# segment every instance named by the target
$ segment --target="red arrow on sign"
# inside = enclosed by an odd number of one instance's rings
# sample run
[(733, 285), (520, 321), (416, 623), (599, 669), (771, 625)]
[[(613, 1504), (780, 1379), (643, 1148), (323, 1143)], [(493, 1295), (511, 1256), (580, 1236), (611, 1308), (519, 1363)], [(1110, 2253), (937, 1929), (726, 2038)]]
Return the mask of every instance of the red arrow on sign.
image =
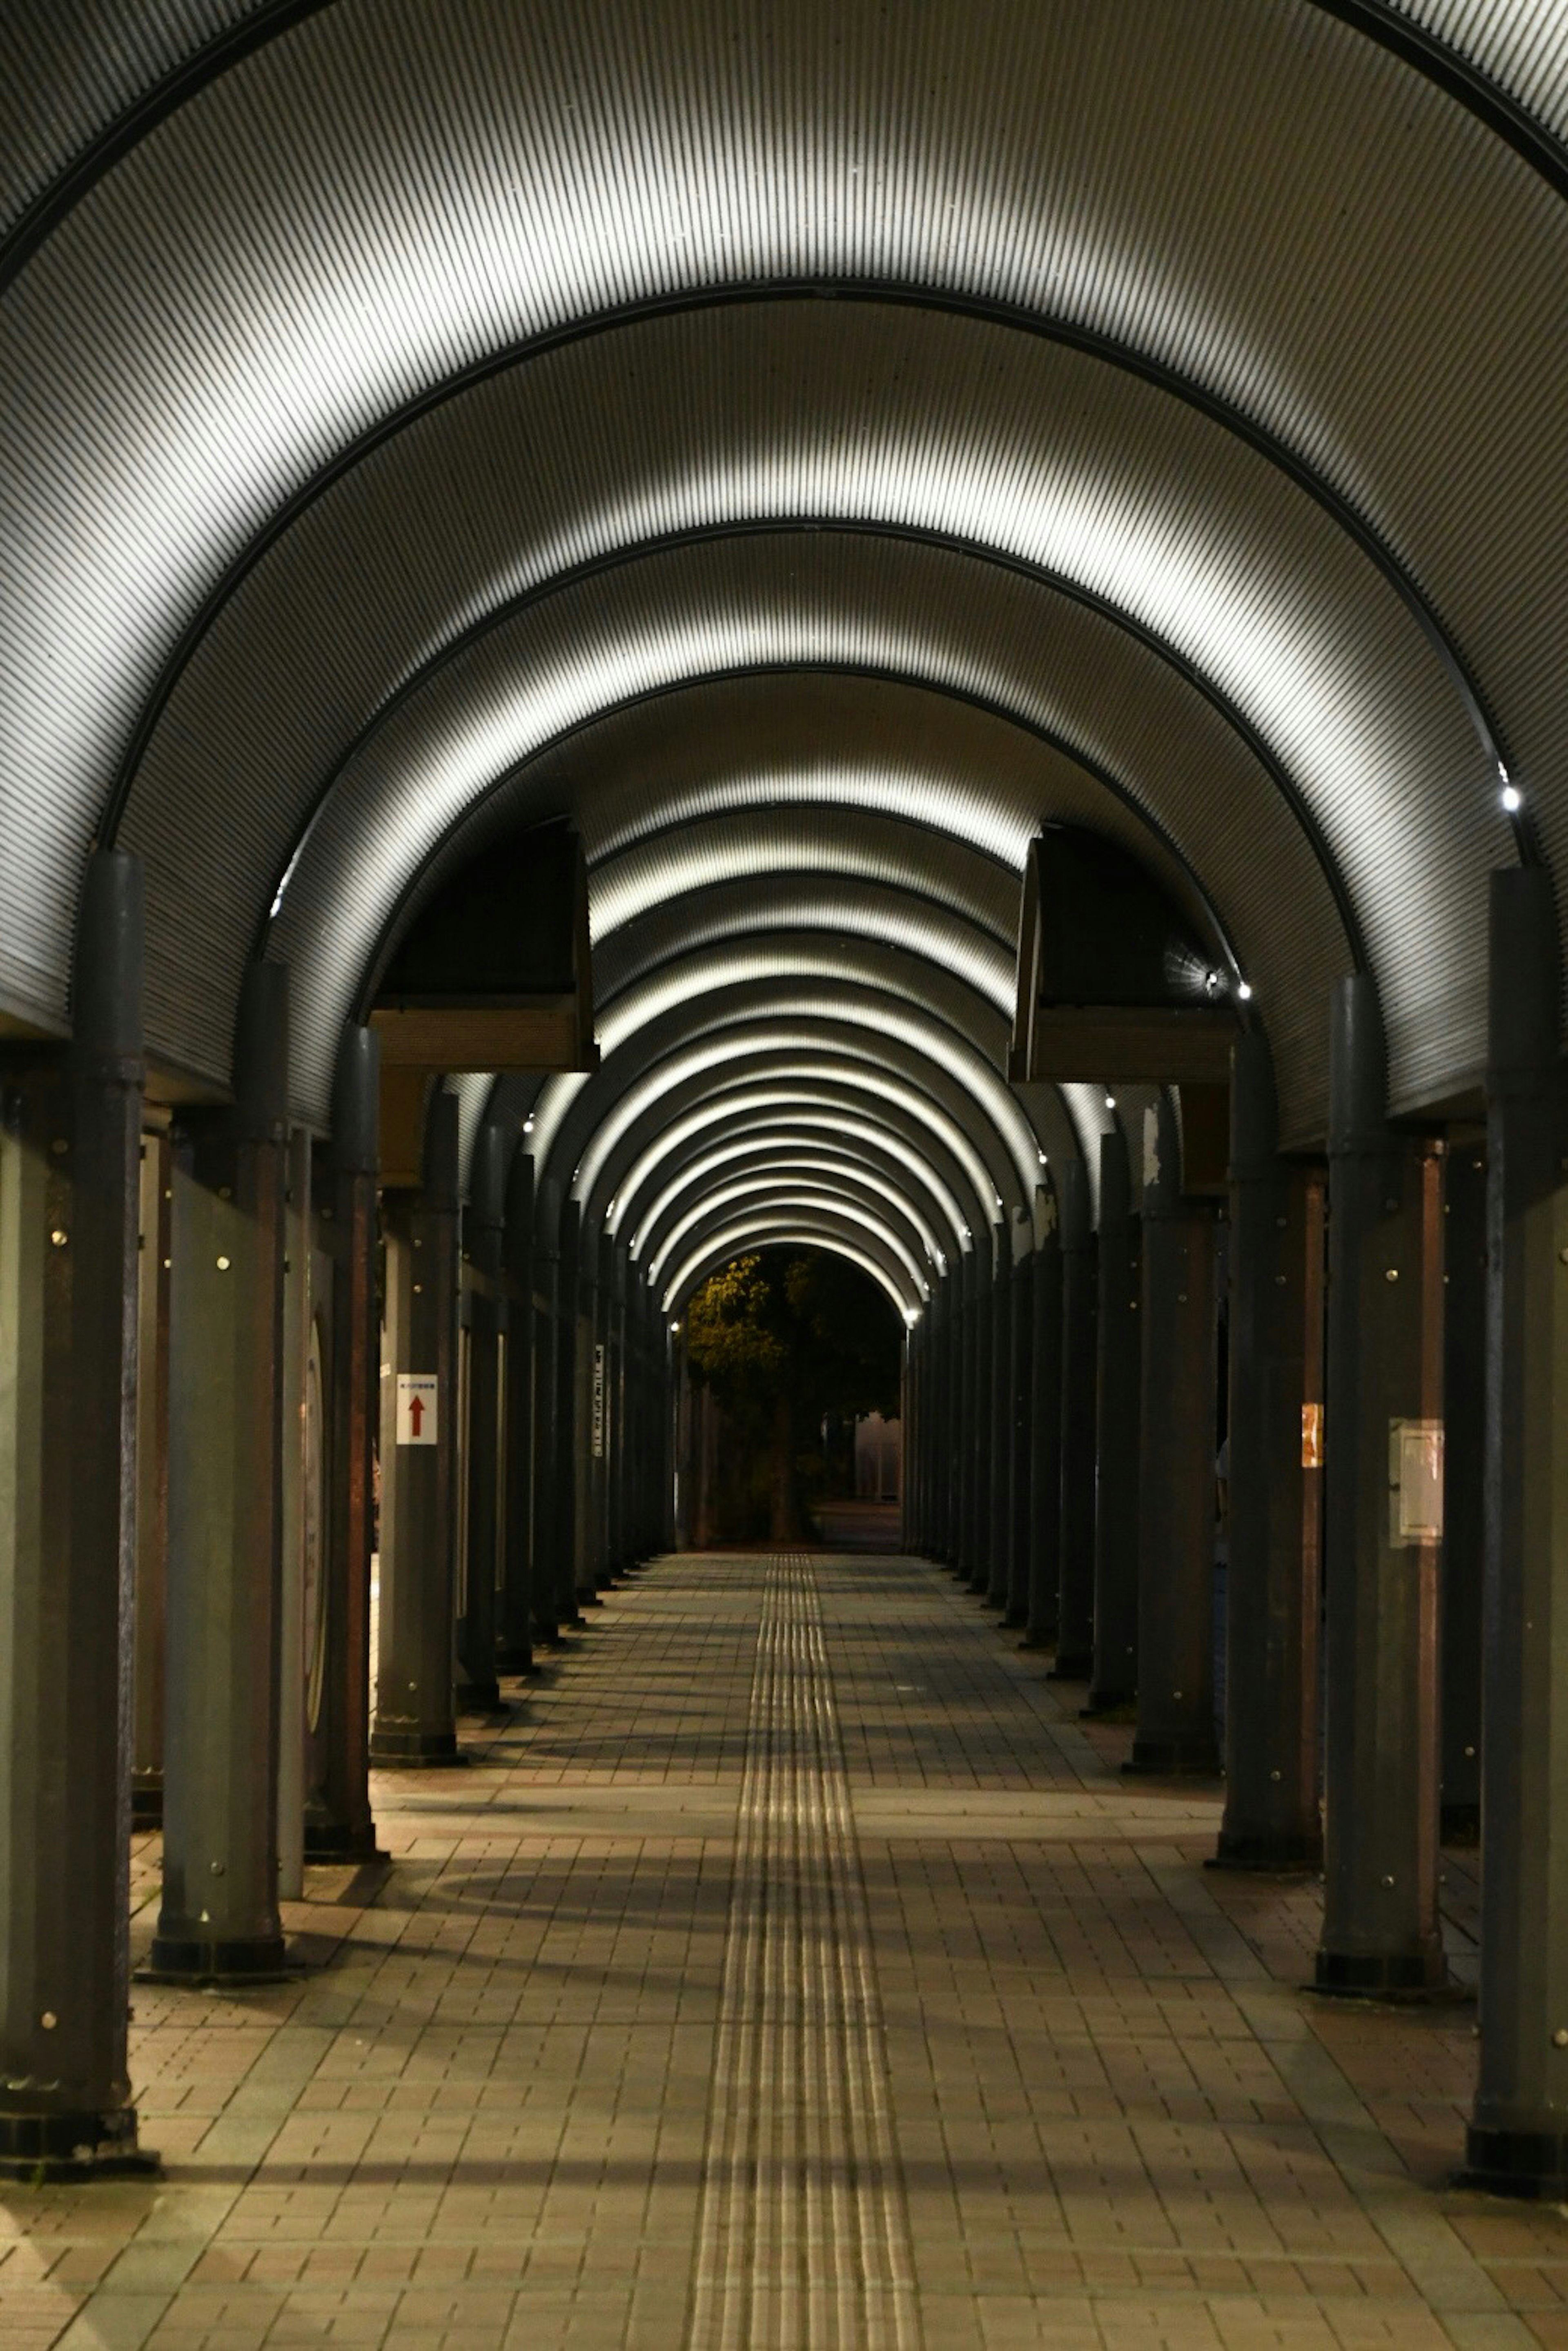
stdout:
[(416, 1441), (420, 1436), (424, 1409), (423, 1398), (416, 1395), (410, 1399), (410, 1416), (413, 1436)]

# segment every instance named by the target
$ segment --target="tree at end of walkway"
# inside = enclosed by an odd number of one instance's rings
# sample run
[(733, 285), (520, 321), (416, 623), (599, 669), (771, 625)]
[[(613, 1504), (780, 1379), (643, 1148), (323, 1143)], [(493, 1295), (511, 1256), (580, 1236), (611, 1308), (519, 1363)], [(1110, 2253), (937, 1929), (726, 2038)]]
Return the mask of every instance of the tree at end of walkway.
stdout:
[(768, 1540), (785, 1546), (803, 1540), (810, 1505), (847, 1478), (852, 1491), (853, 1432), (856, 1417), (876, 1412), (891, 1419), (899, 1410), (902, 1334), (893, 1309), (877, 1286), (851, 1263), (826, 1250), (766, 1250), (736, 1258), (709, 1279), (690, 1301), (686, 1317), (686, 1354), (692, 1375), (722, 1411), (731, 1439), (721, 1512), (737, 1536), (761, 1524), (764, 1489)]

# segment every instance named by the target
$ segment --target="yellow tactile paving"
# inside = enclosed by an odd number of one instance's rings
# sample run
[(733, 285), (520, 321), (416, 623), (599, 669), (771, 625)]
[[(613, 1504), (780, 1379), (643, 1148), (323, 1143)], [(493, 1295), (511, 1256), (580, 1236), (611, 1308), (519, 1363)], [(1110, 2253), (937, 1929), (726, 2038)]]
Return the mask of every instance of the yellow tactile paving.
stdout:
[[(1011, 2346), (1568, 2346), (1568, 2220), (1451, 2191), (1473, 2057), (1469, 2011), (1365, 2011), (1301, 1993), (1315, 1930), (1314, 1886), (1204, 1872), (1218, 1805), (1215, 1791), (1121, 1781), (1124, 1729), (1088, 1729), (984, 1611), (937, 1572), (909, 1561), (673, 1558), (617, 1594), (526, 1689), (499, 1734), (474, 1728), (468, 1770), (381, 1778), (377, 1815), (396, 1866), (383, 1878), (318, 1871), (288, 1922), (320, 1964), (301, 1984), (229, 2000), (138, 1988), (133, 2055), (147, 2137), (168, 2158), (161, 2184), (0, 2193), (0, 2347), (371, 2346), (480, 2351), (682, 2351), (686, 2343), (843, 2346), (920, 2339), (927, 2351), (1011, 2351)], [(1448, 1861), (1457, 1964), (1473, 1949), (1475, 1855)], [(753, 2291), (693, 2302), (706, 2266), (737, 2244)], [(135, 1935), (151, 1934), (156, 1842), (138, 1841)], [(864, 1996), (827, 1995), (823, 1955), (864, 1965)]]

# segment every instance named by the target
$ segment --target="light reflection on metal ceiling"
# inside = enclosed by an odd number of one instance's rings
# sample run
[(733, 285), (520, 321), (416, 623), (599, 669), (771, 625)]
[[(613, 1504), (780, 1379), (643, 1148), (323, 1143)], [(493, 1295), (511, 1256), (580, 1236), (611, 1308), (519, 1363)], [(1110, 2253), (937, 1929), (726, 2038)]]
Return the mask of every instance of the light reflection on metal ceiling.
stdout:
[[(793, 327), (792, 429), (764, 379), (715, 363), (786, 329), (756, 311), (656, 321), (521, 370), (546, 402), (615, 370), (612, 349), (654, 354), (622, 386), (617, 458), (647, 459), (518, 539), (534, 578), (616, 538), (767, 512), (952, 530), (1049, 564), (1189, 659), (1278, 756), (1350, 878), (1389, 1013), (1397, 1104), (1469, 1079), (1479, 1054), (1481, 873), (1508, 852), (1462, 695), (1354, 534), (1225, 422), (1176, 396), (1189, 387), (1281, 445), (1351, 507), (1440, 612), (1500, 722), (1531, 812), (1550, 845), (1568, 846), (1568, 518), (1557, 353), (1565, 310), (1562, 207), (1432, 84), (1315, 11), (1249, 1), (1102, 0), (1046, 14), (1020, 0), (941, 0), (898, 20), (859, 0), (805, 0), (736, 45), (732, 12), (673, 1), (658, 43), (629, 1), (343, 0), (203, 89), (79, 205), (0, 306), (0, 385), (17, 463), (0, 482), (0, 995), (57, 1012), (79, 854), (179, 632), (285, 504), (362, 434), (521, 336), (601, 315), (617, 305), (758, 275), (875, 277), (1048, 312), (1171, 373), (1172, 389), (977, 320), (845, 305), (779, 308)], [(950, 684), (974, 664), (972, 600), (952, 567), (916, 629), (909, 608), (832, 607), (828, 565), (781, 619), (768, 597), (681, 601), (677, 558), (578, 596), (615, 609), (576, 668), (551, 674), (550, 628), (495, 632), (431, 679), (334, 777), (331, 745), (491, 605), (498, 582), (479, 517), (460, 497), (453, 538), (413, 529), (404, 568), (430, 601), (355, 668), (356, 600), (376, 550), (351, 528), (350, 482), (307, 514), (234, 602), (236, 639), (273, 698), (270, 758), (254, 789), (239, 769), (258, 740), (220, 627), (131, 796), (127, 832), (152, 869), (154, 1043), (220, 1075), (251, 923), (314, 795), (334, 781), (277, 944), (291, 954), (306, 1047), (301, 1105), (319, 1113), (329, 1046), (367, 953), (441, 830), (520, 759), (629, 695), (755, 659), (758, 625), (776, 658), (852, 659)], [(1319, 1107), (1325, 978), (1343, 964), (1344, 941), (1305, 883), (1284, 888), (1285, 830), (1261, 841), (1270, 788), (1228, 804), (1210, 767), (1202, 793), (1225, 841), (1200, 831), (1163, 761), (1129, 761), (1125, 789), (1144, 796), (1223, 910), (1263, 998), (1298, 1123)], [(235, 20), (207, 0), (156, 0), (20, 160), (32, 187), (156, 76)], [(1550, 11), (1496, 0), (1400, 0), (1401, 6), (1550, 114), (1563, 78)], [(389, 441), (351, 476), (361, 525), (418, 502), (420, 427)], [(301, 634), (321, 644), (308, 684), (259, 624), (265, 597), (292, 579)], [(29, 0), (5, 35), (26, 68), (52, 37)], [(1031, 642), (1052, 591), (1018, 579)], [(1021, 664), (991, 698), (1016, 710), (1029, 697)], [(549, 601), (552, 624), (580, 626), (570, 590)], [(697, 420), (698, 467), (681, 455), (688, 405)]]
[(752, 1118), (786, 1119), (809, 1133), (821, 1123), (830, 1132), (863, 1127), (868, 1135), (886, 1135), (888, 1149), (903, 1145), (940, 1182), (949, 1162), (953, 1178), (946, 1178), (957, 1208), (956, 1237), (966, 1246), (970, 1236), (969, 1217), (988, 1221), (995, 1186), (966, 1133), (934, 1099), (886, 1074), (873, 1079), (852, 1065), (831, 1076), (821, 1067), (786, 1062), (771, 1073), (775, 1081), (758, 1085), (754, 1075), (703, 1086), (694, 1106), (673, 1103), (646, 1139), (638, 1144), (635, 1122), (622, 1130), (583, 1202), (602, 1211), (614, 1228), (622, 1229), (645, 1186), (687, 1146), (740, 1129)]
[(631, 1102), (649, 1081), (695, 1050), (717, 1052), (736, 1034), (750, 1034), (761, 1021), (781, 1028), (815, 1023), (818, 1035), (852, 1044), (862, 1034), (888, 1050), (901, 1047), (917, 1056), (974, 1105), (974, 1115), (986, 1118), (1000, 1139), (1023, 1199), (1030, 1199), (1039, 1176), (1038, 1141), (1028, 1119), (998, 1071), (961, 1031), (912, 1002), (862, 982), (817, 987), (782, 976), (778, 980), (734, 986), (659, 1016), (603, 1062), (556, 1119), (554, 1097), (537, 1111), (533, 1145), (540, 1167), (558, 1172), (550, 1162), (559, 1138), (575, 1172), (570, 1187), (579, 1197), (591, 1186), (616, 1121), (618, 1101)]
[(927, 1296), (936, 1268), (908, 1236), (904, 1204), (878, 1200), (871, 1191), (857, 1194), (846, 1181), (824, 1179), (818, 1183), (779, 1181), (724, 1187), (684, 1214), (662, 1244), (649, 1269), (650, 1280), (659, 1284), (680, 1249), (703, 1231), (741, 1212), (758, 1220), (771, 1217), (780, 1221), (812, 1213), (831, 1215), (878, 1238), (898, 1259), (917, 1295)]
[[(909, 1148), (894, 1133), (856, 1118), (806, 1114), (796, 1105), (781, 1122), (777, 1110), (744, 1126), (727, 1121), (727, 1141), (695, 1155), (683, 1155), (673, 1137), (635, 1169), (609, 1202), (604, 1223), (612, 1233), (630, 1232), (629, 1251), (633, 1261), (644, 1253), (669, 1206), (695, 1185), (739, 1162), (754, 1159), (791, 1165), (827, 1165), (847, 1159), (925, 1200), (931, 1212), (946, 1222), (947, 1249), (934, 1237), (932, 1247), (943, 1257), (961, 1247), (965, 1220), (957, 1197), (942, 1180), (930, 1159)], [(664, 1187), (644, 1199), (643, 1186), (656, 1182)], [(704, 1126), (704, 1142), (712, 1141), (712, 1126)]]
[(839, 1213), (799, 1214), (781, 1221), (771, 1213), (754, 1217), (741, 1217), (717, 1233), (708, 1235), (670, 1278), (662, 1301), (664, 1312), (682, 1307), (700, 1280), (744, 1249), (786, 1245), (824, 1246), (858, 1265), (875, 1279), (907, 1322), (916, 1320), (925, 1304), (924, 1296), (894, 1253), (878, 1237), (853, 1226)]
[(756, 1164), (740, 1166), (732, 1162), (722, 1177), (715, 1169), (679, 1179), (651, 1209), (646, 1259), (649, 1277), (656, 1280), (672, 1250), (698, 1217), (742, 1199), (759, 1204), (782, 1193), (827, 1190), (883, 1210), (915, 1235), (925, 1280), (944, 1270), (949, 1256), (915, 1193), (901, 1183), (889, 1184), (886, 1166), (852, 1154), (777, 1148), (756, 1155)]
[[(868, 697), (853, 733), (866, 743), (870, 719), (900, 700), (898, 755), (880, 775), (869, 756), (850, 764), (846, 787), (920, 773), (908, 738), (918, 706), (942, 737), (941, 705), (958, 695), (997, 708), (957, 769), (951, 831), (999, 804), (1019, 839), (1046, 813), (1098, 823), (1159, 859), (1147, 831), (1113, 792), (1024, 730), (1066, 726), (1137, 803), (1144, 794), (1221, 906), (1247, 973), (1279, 1024), (1274, 1046), (1287, 1102), (1322, 1113), (1326, 1027), (1312, 999), (1349, 966), (1346, 944), (1308, 841), (1257, 758), (1191, 687), (1103, 621), (970, 557), (825, 535), (807, 539), (743, 539), (659, 556), (616, 580), (575, 589), (488, 637), (389, 720), (325, 804), (273, 932), (298, 982), (297, 1065), (308, 1101), (325, 1100), (337, 1029), (405, 878), (442, 848), (452, 812), (491, 771), (484, 757), (466, 771), (455, 749), (482, 723), (505, 773), (556, 723), (540, 713), (635, 696), (656, 685), (677, 623), (682, 655), (718, 668), (773, 664), (777, 674), (676, 689), (602, 722), (525, 767), (518, 789), (497, 795), (497, 820), (572, 810), (593, 853), (601, 741), (621, 753), (609, 772), (642, 778), (643, 832), (679, 839), (665, 823), (658, 751), (681, 726), (692, 732), (676, 777), (699, 775), (707, 703), (727, 697), (734, 747), (714, 735), (711, 769), (732, 801), (750, 799), (730, 780), (759, 768), (778, 792), (787, 782), (758, 740), (761, 716), (826, 706), (829, 683), (847, 711), (859, 684)], [(1432, 967), (1428, 960), (1395, 977), (1388, 1007), (1396, 1070), (1423, 1067), (1415, 1050)], [(793, 769), (817, 802), (825, 737), (808, 760), (808, 721), (796, 717)], [(909, 683), (793, 676), (789, 664), (890, 670)], [(1462, 990), (1445, 1008), (1445, 1051), (1467, 1016)], [(620, 831), (631, 829), (630, 789), (606, 791)], [(744, 688), (760, 714), (744, 720)], [(200, 914), (205, 942), (215, 917)]]

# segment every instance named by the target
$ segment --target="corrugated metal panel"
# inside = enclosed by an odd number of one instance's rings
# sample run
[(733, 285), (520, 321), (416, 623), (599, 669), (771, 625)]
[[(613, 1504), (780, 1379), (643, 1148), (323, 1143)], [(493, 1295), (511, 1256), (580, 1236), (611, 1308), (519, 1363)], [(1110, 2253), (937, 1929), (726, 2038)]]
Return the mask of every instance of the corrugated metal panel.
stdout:
[[(777, 872), (718, 883), (650, 912), (596, 944), (593, 957), (597, 1002), (605, 1006), (645, 973), (698, 950), (718, 948), (748, 936), (794, 932), (878, 940), (906, 955), (931, 961), (953, 973), (1010, 1015), (1016, 987), (1016, 940), (1004, 943), (935, 902), (935, 893), (819, 871), (807, 877)], [(1016, 875), (1008, 874), (1008, 904), (1017, 904)], [(949, 862), (954, 853), (945, 845), (938, 852)]]
[(619, 1052), (664, 1015), (729, 991), (762, 985), (826, 982), (876, 988), (938, 1019), (969, 1042), (999, 1077), (1004, 1077), (1009, 1022), (1004, 1014), (955, 974), (924, 959), (905, 956), (882, 943), (846, 937), (831, 942), (813, 931), (732, 943), (677, 958), (629, 985), (606, 1009), (599, 1029), (605, 1058)]
[(857, 1083), (852, 1067), (832, 1076), (781, 1069), (764, 1078), (729, 1075), (677, 1107), (667, 1105), (662, 1123), (649, 1134), (627, 1134), (612, 1147), (598, 1174), (594, 1189), (584, 1196), (585, 1211), (608, 1215), (612, 1199), (618, 1203), (612, 1223), (629, 1230), (662, 1172), (727, 1138), (762, 1125), (810, 1134), (855, 1135), (873, 1140), (921, 1168), (953, 1197), (960, 1235), (967, 1220), (990, 1218), (996, 1191), (963, 1129), (948, 1126), (938, 1105), (879, 1074), (874, 1095)]
[(647, 1224), (642, 1257), (649, 1278), (655, 1280), (663, 1254), (678, 1244), (675, 1237), (683, 1219), (776, 1193), (779, 1189), (837, 1191), (865, 1205), (885, 1203), (908, 1239), (912, 1238), (928, 1277), (941, 1270), (958, 1246), (957, 1233), (929, 1213), (930, 1205), (894, 1165), (863, 1154), (779, 1148), (671, 1185), (654, 1206)]
[(733, 1123), (721, 1139), (710, 1134), (673, 1146), (639, 1184), (618, 1188), (610, 1210), (612, 1228), (627, 1239), (633, 1258), (643, 1258), (664, 1228), (676, 1203), (697, 1196), (697, 1188), (759, 1170), (847, 1166), (904, 1196), (930, 1227), (935, 1249), (943, 1256), (958, 1252), (965, 1218), (957, 1196), (935, 1169), (928, 1155), (909, 1150), (897, 1136), (861, 1120), (845, 1120), (836, 1128), (825, 1113), (784, 1120), (774, 1111)]
[(455, 1095), (459, 1102), (459, 1170), (463, 1198), (467, 1199), (475, 1142), (497, 1080), (490, 1073), (463, 1072), (447, 1075), (444, 1081), (444, 1090)]
[[(950, 530), (1073, 574), (1205, 663), (1277, 744), (1369, 903), (1388, 896), (1395, 818), (1411, 773), (1459, 790), (1475, 780), (1475, 745), (1426, 644), (1388, 588), (1301, 494), (1192, 410), (1090, 358), (971, 320), (819, 301), (667, 319), (570, 348), (456, 402), (382, 451), (289, 536), (212, 633), (151, 749), (127, 828), (162, 870), (175, 862), (183, 820), (214, 760), (227, 759), (244, 816), (234, 837), (233, 908), (171, 899), (162, 928), (183, 938), (254, 917), (311, 797), (395, 685), (463, 627), (557, 570), (676, 529), (792, 513)], [(1437, 828), (1377, 943), (1404, 935), (1416, 897), (1448, 1040), (1456, 1005)], [(653, 661), (703, 663), (691, 613), (672, 616)], [(504, 763), (494, 723), (461, 732)], [(1506, 831), (1489, 795), (1484, 818), (1506, 854)], [(680, 383), (679, 406), (667, 409), (647, 387)], [(1017, 858), (1016, 822), (990, 842)], [(1396, 1005), (1396, 1066), (1408, 1041)]]
[[(919, 1056), (929, 1089), (940, 1074), (1000, 1136), (1022, 1196), (1029, 1199), (1038, 1179), (1038, 1149), (1031, 1128), (992, 1060), (964, 1029), (897, 994), (845, 979), (825, 984), (786, 977), (739, 983), (661, 1011), (607, 1060), (567, 1111), (553, 1145), (546, 1138), (541, 1153), (565, 1186), (569, 1168), (583, 1188), (593, 1181), (591, 1171), (603, 1147), (595, 1132), (612, 1104), (653, 1069), (695, 1043), (747, 1023), (820, 1023), (829, 1043), (841, 1034), (858, 1053), (862, 1031), (883, 1048), (905, 1050)], [(978, 1002), (952, 982), (955, 1014)], [(935, 998), (937, 975), (926, 981)], [(986, 1016), (976, 1010), (975, 1026)]]
[(1560, 138), (1568, 137), (1568, 16), (1560, 0), (1392, 0), (1392, 5), (1461, 56)]
[[(654, 28), (633, 1), (343, 4), (214, 86), (120, 168), (53, 243), (5, 305), (0, 389), (20, 470), (5, 508), (6, 677), (0, 760), (17, 820), (0, 912), (6, 981), (59, 997), (78, 856), (158, 660), (235, 551), (310, 473), (394, 406), (519, 334), (693, 285), (799, 272), (876, 277), (1041, 308), (1124, 341), (1253, 415), (1321, 468), (1403, 552), (1471, 655), (1551, 840), (1568, 851), (1568, 708), (1559, 689), (1567, 625), (1568, 422), (1560, 395), (1568, 221), (1527, 168), (1395, 60), (1311, 9), (1170, 0), (981, 0), (887, 14), (869, 0), (800, 0), (739, 42), (731, 8), (671, 3)], [(1318, 795), (1360, 884), (1392, 1014), (1397, 1087), (1411, 1097), (1453, 1076), (1478, 1043), (1479, 872), (1507, 852), (1443, 693), (1361, 598), (1357, 559), (1279, 536), (1284, 491), (1248, 492), (1239, 537), (1218, 527), (1239, 463), (1216, 450), (1184, 472), (1155, 431), (1054, 523), (1081, 540), (1082, 567), (1171, 623), (1248, 702)], [(868, 384), (841, 364), (816, 413), (814, 444), (863, 445), (867, 408), (913, 486), (973, 496), (1005, 526), (1037, 511), (986, 449), (909, 439), (897, 375)], [(1082, 455), (1100, 406), (1121, 418), (1134, 394), (1114, 385), (1053, 411), (1053, 465)], [(641, 386), (649, 413), (685, 398), (685, 381)], [(252, 811), (235, 792), (224, 820), (243, 835)]]
[[(566, 591), (483, 638), (397, 714), (342, 778), (289, 887), (276, 940), (298, 971), (297, 1072), (308, 1100), (327, 1088), (337, 1025), (405, 876), (416, 871), (476, 789), (612, 696), (634, 695), (695, 665), (833, 659), (925, 676), (1062, 736), (1156, 814), (1210, 884), (1277, 1035), (1282, 1082), (1306, 1119), (1322, 1107), (1325, 1026), (1320, 992), (1348, 961), (1327, 891), (1301, 831), (1249, 749), (1197, 691), (1109, 622), (1020, 576), (964, 556), (889, 541), (816, 536), (731, 540), (673, 552)], [(983, 713), (951, 714), (935, 697), (854, 681), (780, 680), (668, 695), (570, 740), (528, 768), (507, 808), (514, 818), (573, 810), (591, 849), (738, 800), (863, 797), (944, 815), (949, 826), (1022, 851), (1045, 812), (1137, 833), (1113, 797), (1065, 758)], [(226, 941), (185, 887), (181, 930), (200, 922), (208, 969), (223, 970)], [(191, 995), (183, 968), (158, 982), (165, 1019)], [(837, 741), (857, 757), (848, 772), (830, 758)]]
[(0, 238), (29, 203), (172, 72), (193, 57), (212, 37), (259, 13), (267, 0), (134, 0), (107, 6), (99, 0), (86, 10), (68, 0), (8, 0), (0, 16)]
[(699, 1280), (743, 1249), (779, 1244), (826, 1246), (866, 1271), (886, 1291), (894, 1307), (916, 1320), (924, 1301), (896, 1260), (873, 1236), (852, 1228), (846, 1219), (823, 1213), (811, 1216), (776, 1212), (741, 1219), (706, 1237), (672, 1276), (662, 1301), (666, 1311), (684, 1303)]
[(876, 1235), (896, 1256), (913, 1285), (923, 1293), (936, 1275), (936, 1262), (901, 1204), (842, 1176), (762, 1181), (723, 1187), (707, 1202), (692, 1207), (677, 1219), (661, 1245), (650, 1274), (657, 1283), (707, 1234), (737, 1216), (759, 1217), (825, 1214), (842, 1217), (851, 1228)]
[(568, 1102), (558, 1120), (544, 1103), (534, 1139), (536, 1165), (589, 1198), (622, 1143), (653, 1112), (662, 1123), (738, 1083), (754, 1084), (787, 1073), (831, 1083), (851, 1082), (874, 1096), (885, 1086), (912, 1111), (932, 1103), (940, 1114), (944, 1136), (963, 1161), (981, 1198), (1005, 1196), (1018, 1186), (1013, 1153), (991, 1115), (991, 1102), (904, 1037), (832, 1019), (815, 1008), (808, 1020), (789, 1019), (776, 1010), (753, 1021), (703, 1034), (625, 1083), (616, 1071), (613, 1082)]

